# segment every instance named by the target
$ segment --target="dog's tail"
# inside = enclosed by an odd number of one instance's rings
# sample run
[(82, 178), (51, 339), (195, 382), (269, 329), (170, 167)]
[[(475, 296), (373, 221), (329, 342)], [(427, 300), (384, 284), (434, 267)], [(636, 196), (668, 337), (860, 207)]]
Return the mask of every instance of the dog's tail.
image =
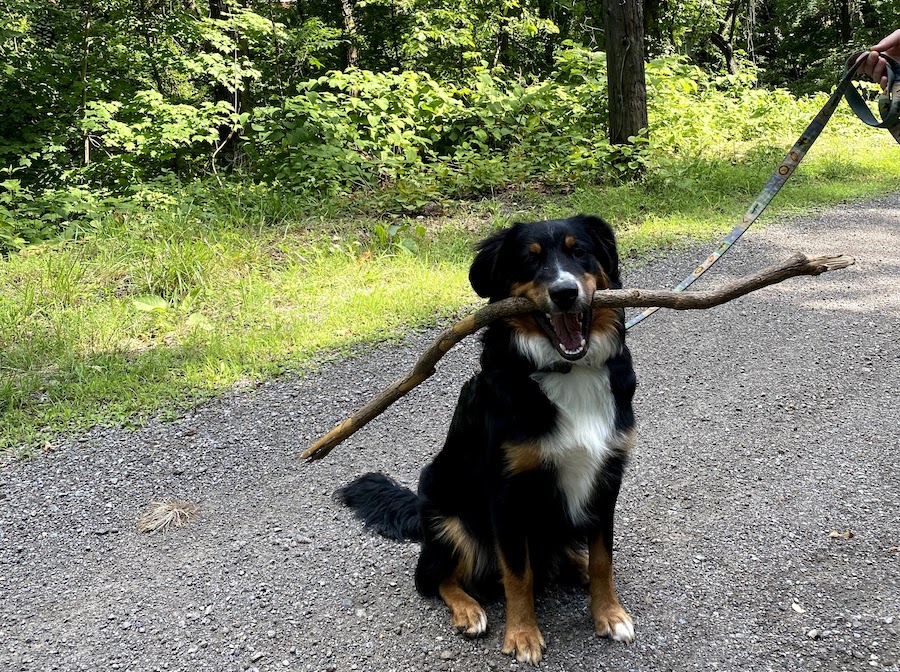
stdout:
[(417, 505), (418, 495), (381, 473), (367, 473), (337, 491), (334, 495), (338, 501), (355, 510), (357, 517), (364, 522), (366, 528), (372, 529), (386, 537), (400, 541), (406, 540), (421, 541), (423, 537)]

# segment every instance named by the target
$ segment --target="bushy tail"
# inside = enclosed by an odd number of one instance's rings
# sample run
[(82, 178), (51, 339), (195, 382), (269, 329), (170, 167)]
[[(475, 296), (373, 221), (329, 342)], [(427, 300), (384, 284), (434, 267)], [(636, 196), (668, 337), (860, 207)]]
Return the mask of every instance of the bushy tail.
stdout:
[(417, 495), (381, 473), (368, 473), (340, 489), (335, 494), (338, 501), (355, 510), (357, 517), (364, 522), (366, 528), (372, 529), (386, 537), (400, 541), (405, 540), (422, 541), (422, 533), (417, 506)]

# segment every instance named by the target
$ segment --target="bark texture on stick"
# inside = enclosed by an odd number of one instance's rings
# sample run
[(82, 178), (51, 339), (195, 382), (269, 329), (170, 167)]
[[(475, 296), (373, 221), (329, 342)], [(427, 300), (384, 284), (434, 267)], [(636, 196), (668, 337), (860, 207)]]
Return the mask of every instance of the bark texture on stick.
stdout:
[[(489, 304), (443, 331), (426, 350), (408, 373), (396, 380), (348, 418), (320, 438), (301, 454), (301, 458), (309, 460), (321, 459), (335, 447), (380, 414), (389, 406), (431, 376), (434, 372), (436, 363), (458, 342), (498, 319), (535, 311), (537, 307), (528, 299), (519, 297), (507, 299)], [(717, 306), (760, 289), (799, 275), (817, 275), (829, 271), (844, 268), (855, 263), (852, 258), (841, 255), (810, 257), (798, 253), (779, 264), (734, 281), (714, 290), (684, 292), (638, 289), (602, 290), (595, 293), (592, 303), (593, 308), (649, 307), (655, 306), (679, 310), (706, 309)]]

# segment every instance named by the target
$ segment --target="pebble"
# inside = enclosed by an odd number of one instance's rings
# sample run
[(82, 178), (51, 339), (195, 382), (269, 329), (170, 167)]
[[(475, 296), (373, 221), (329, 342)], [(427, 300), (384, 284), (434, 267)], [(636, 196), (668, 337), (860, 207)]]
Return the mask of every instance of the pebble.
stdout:
[(816, 629), (811, 629), (806, 633), (807, 637), (813, 640), (819, 639), (821, 635), (820, 631)]

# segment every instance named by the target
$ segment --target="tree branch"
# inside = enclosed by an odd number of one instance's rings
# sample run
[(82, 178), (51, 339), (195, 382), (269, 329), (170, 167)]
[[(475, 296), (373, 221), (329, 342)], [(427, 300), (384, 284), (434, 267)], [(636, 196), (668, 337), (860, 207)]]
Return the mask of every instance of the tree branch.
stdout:
[[(389, 385), (347, 419), (320, 438), (301, 454), (301, 458), (309, 460), (321, 459), (335, 447), (433, 374), (437, 362), (458, 342), (498, 319), (535, 311), (536, 307), (529, 299), (518, 297), (491, 303), (444, 330), (426, 350), (409, 372)], [(637, 289), (603, 290), (595, 292), (592, 308), (651, 307), (655, 306), (679, 310), (704, 309), (712, 308), (760, 289), (799, 275), (817, 275), (829, 271), (844, 268), (855, 263), (852, 258), (841, 255), (810, 257), (798, 253), (779, 264), (734, 281), (716, 290), (685, 292)]]

